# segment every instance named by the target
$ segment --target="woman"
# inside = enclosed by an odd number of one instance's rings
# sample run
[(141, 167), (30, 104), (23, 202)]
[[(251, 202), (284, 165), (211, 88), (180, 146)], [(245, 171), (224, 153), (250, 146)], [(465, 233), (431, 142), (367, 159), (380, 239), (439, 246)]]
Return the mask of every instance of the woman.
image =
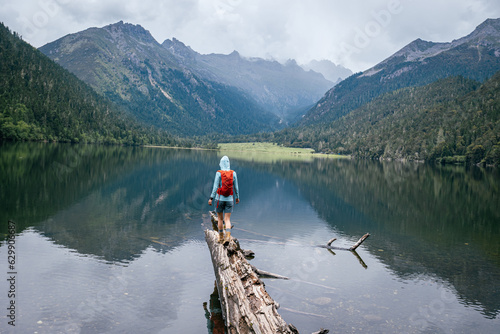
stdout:
[[(236, 172), (231, 170), (228, 156), (223, 156), (220, 161), (220, 167), (221, 169), (216, 172), (213, 187), (208, 204), (211, 205), (215, 197), (216, 205), (216, 210), (218, 218), (219, 242), (225, 244), (229, 243), (231, 236), (231, 224), (230, 219), (233, 208), (233, 200), (235, 197), (235, 203), (239, 204), (239, 190), (237, 176)], [(226, 232), (224, 238), (224, 227), (223, 222), (225, 222)]]

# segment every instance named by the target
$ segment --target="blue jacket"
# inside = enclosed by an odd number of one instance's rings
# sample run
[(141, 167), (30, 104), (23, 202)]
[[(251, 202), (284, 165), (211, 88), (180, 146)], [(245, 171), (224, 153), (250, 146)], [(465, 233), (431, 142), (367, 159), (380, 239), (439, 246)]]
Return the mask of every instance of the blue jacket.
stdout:
[[(217, 190), (221, 185), (221, 174), (218, 170), (216, 173), (212, 190), (210, 197), (220, 201), (233, 201), (233, 195), (225, 196), (217, 194)], [(235, 171), (233, 171), (233, 193), (236, 199), (239, 199), (239, 189), (238, 184), (237, 175)], [(221, 170), (230, 170), (230, 164), (228, 156), (223, 156), (220, 161), (220, 166)]]

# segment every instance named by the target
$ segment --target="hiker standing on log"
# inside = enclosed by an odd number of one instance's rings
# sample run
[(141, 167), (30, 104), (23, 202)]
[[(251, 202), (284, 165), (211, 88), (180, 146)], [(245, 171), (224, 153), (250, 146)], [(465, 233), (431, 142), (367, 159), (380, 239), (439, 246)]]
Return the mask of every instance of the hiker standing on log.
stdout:
[[(230, 217), (233, 210), (233, 199), (238, 205), (239, 201), (239, 190), (236, 172), (230, 169), (230, 164), (228, 156), (223, 156), (220, 161), (220, 169), (216, 173), (212, 191), (208, 204), (211, 205), (215, 197), (216, 209), (218, 220), (219, 242), (225, 244), (229, 242), (231, 237), (231, 226)], [(224, 236), (224, 228), (223, 221), (225, 224), (226, 231)], [(234, 194), (235, 200), (234, 200), (233, 196)]]

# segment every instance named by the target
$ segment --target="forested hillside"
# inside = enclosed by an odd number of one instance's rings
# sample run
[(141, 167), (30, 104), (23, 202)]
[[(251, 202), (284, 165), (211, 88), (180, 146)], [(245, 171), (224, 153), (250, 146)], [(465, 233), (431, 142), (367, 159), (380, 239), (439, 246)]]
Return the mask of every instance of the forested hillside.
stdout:
[(180, 141), (169, 135), (165, 131), (140, 125), (129, 116), (107, 100), (96, 93), (86, 84), (41, 53), (35, 48), (20, 39), (19, 36), (0, 23), (0, 139), (9, 140), (42, 140), (66, 142), (81, 142), (131, 144), (159, 144), (176, 145)]
[(332, 122), (283, 130), (275, 135), (273, 139), (282, 144), (300, 147), (311, 147), (320, 152), (347, 154), (357, 157), (418, 160), (449, 162), (483, 163), (497, 165), (500, 161), (500, 72), (482, 85), (475, 81), (461, 77), (446, 78), (425, 86), (400, 89), (380, 96), (369, 103)]

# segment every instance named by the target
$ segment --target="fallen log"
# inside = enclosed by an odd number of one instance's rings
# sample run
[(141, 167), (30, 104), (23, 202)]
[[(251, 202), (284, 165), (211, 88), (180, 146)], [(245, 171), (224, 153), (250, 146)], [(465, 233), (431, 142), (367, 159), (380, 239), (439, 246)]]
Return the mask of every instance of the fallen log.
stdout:
[[(265, 289), (265, 284), (260, 280), (259, 276), (267, 278), (290, 279), (287, 277), (260, 270), (248, 263), (246, 256), (254, 257), (253, 251), (242, 250), (237, 239), (232, 238), (227, 246), (218, 243), (217, 215), (213, 211), (209, 211), (213, 230), (205, 229), (205, 238), (210, 251), (216, 279), (217, 289), (222, 310), (223, 317), (228, 333), (232, 334), (245, 333), (255, 333), (262, 334), (273, 333), (300, 334), (293, 324), (287, 324), (277, 312), (279, 305), (269, 295)], [(328, 330), (322, 329), (312, 334), (327, 334)], [(335, 240), (332, 239), (329, 244)]]
[(223, 316), (228, 333), (234, 334), (241, 333), (298, 333), (297, 329), (292, 325), (285, 322), (277, 312), (277, 305), (267, 292), (264, 284), (253, 270), (235, 242), (231, 240), (227, 248), (218, 242), (218, 232), (206, 229), (205, 238), (211, 254)]

